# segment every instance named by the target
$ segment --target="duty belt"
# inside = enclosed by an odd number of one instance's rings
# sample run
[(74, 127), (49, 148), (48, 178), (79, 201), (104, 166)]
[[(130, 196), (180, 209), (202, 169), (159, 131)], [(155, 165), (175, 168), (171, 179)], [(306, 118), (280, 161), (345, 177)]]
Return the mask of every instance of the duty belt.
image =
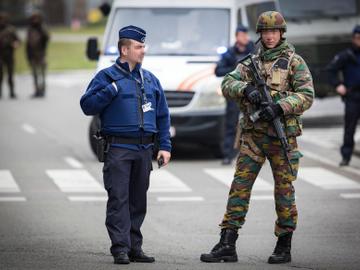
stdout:
[(138, 137), (128, 137), (110, 136), (106, 136), (106, 139), (107, 143), (114, 144), (150, 144), (154, 143), (154, 135), (150, 136)]

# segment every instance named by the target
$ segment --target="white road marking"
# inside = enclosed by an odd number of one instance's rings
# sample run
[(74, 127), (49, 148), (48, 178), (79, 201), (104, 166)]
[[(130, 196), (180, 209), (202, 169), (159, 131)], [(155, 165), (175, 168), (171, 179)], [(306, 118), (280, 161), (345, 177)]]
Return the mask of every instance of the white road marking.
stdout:
[(319, 155), (315, 153), (304, 150), (301, 150), (301, 151), (304, 155), (304, 156), (322, 163), (325, 164), (329, 165), (339, 170), (347, 171), (352, 173), (355, 174), (360, 175), (360, 170), (347, 166), (339, 167), (337, 162), (333, 160), (327, 158), (323, 156)]
[(67, 198), (71, 201), (76, 202), (96, 202), (100, 201), (102, 202), (107, 201), (107, 197), (103, 196), (102, 197), (98, 196), (70, 196)]
[(337, 174), (325, 169), (318, 167), (308, 167), (299, 169), (299, 174), (298, 178), (302, 179), (310, 184), (317, 186), (324, 189), (329, 189), (333, 190), (342, 189), (360, 189), (360, 184), (341, 175)]
[(0, 170), (0, 193), (20, 192), (19, 186), (18, 186), (9, 170)]
[(47, 175), (51, 178), (61, 191), (66, 192), (105, 192), (102, 186), (93, 176), (91, 176), (89, 172), (85, 170), (46, 170)]
[(316, 145), (329, 149), (337, 149), (341, 143), (341, 142), (343, 135), (343, 128), (337, 127), (335, 128), (325, 128), (327, 129), (319, 128), (315, 128), (305, 129), (301, 137), (298, 138), (299, 142), (304, 141), (304, 142), (308, 142), (314, 144), (316, 141)]
[(157, 200), (159, 202), (189, 202), (200, 201), (204, 201), (204, 198), (202, 197), (158, 197)]
[[(231, 187), (232, 182), (234, 177), (234, 168), (208, 168), (204, 169), (205, 174), (206, 173), (219, 181), (229, 187)], [(273, 186), (258, 176), (254, 184), (253, 189), (254, 191), (259, 190), (273, 190)]]
[(0, 202), (22, 202), (26, 201), (26, 198), (24, 197), (6, 197), (2, 196), (1, 198), (0, 196)]
[(274, 196), (272, 195), (251, 195), (250, 201), (251, 200), (274, 200)]
[(36, 133), (36, 129), (32, 126), (29, 124), (25, 123), (22, 125), (22, 129), (26, 132), (31, 134), (35, 134)]
[(152, 171), (150, 178), (150, 185), (149, 192), (188, 192), (192, 191), (190, 187), (188, 186), (177, 177), (168, 171), (163, 169), (159, 170), (156, 170)]
[(76, 169), (80, 169), (83, 168), (82, 162), (81, 164), (79, 161), (72, 157), (66, 157), (64, 158), (65, 162), (66, 162), (72, 167)]
[(360, 193), (342, 193), (344, 194), (340, 194), (340, 198), (341, 197), (345, 199), (360, 199)]

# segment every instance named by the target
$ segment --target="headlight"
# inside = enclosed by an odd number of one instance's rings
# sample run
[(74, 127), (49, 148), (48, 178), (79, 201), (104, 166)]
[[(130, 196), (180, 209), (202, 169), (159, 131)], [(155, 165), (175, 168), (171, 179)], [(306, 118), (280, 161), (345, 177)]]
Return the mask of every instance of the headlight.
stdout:
[(195, 97), (192, 109), (195, 110), (221, 110), (225, 108), (225, 100), (221, 92), (220, 86), (215, 90), (214, 88), (210, 89), (204, 89), (198, 93)]

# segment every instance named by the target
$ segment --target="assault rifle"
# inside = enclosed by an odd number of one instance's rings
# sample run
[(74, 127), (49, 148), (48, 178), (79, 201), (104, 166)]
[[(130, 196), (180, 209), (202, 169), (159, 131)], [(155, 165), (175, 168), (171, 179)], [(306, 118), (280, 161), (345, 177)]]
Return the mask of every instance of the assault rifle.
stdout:
[[(247, 56), (240, 60), (240, 62), (247, 67), (250, 71), (256, 88), (260, 91), (262, 100), (261, 105), (262, 107), (267, 106), (274, 103), (264, 79), (263, 79), (255, 62), (254, 59), (255, 56), (252, 54), (248, 54)], [(291, 150), (289, 145), (279, 116), (272, 120), (272, 123), (275, 129), (277, 136), (281, 143), (282, 148), (292, 174), (293, 176), (294, 174), (288, 155)], [(261, 110), (258, 110), (250, 116), (251, 121), (255, 122), (259, 119), (259, 115)]]

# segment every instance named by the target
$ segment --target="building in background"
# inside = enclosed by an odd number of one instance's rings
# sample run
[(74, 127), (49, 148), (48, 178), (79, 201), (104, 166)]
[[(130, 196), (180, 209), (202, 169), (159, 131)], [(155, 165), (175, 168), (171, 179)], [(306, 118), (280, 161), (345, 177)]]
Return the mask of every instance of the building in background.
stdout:
[(88, 13), (93, 9), (95, 9), (105, 3), (111, 4), (114, 0), (38, 0), (0, 0), (0, 11), (4, 11), (9, 14), (12, 23), (18, 26), (22, 26), (26, 25), (26, 19), (35, 11), (39, 11), (43, 14), (45, 22), (49, 25), (65, 25), (75, 27), (75, 28), (87, 23), (88, 19)]

